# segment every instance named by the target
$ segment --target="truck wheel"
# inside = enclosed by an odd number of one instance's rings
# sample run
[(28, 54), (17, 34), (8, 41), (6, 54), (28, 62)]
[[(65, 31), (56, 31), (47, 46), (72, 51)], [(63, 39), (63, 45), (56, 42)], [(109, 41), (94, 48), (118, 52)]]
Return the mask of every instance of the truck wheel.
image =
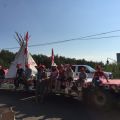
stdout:
[(109, 92), (101, 91), (103, 90), (98, 90), (94, 92), (93, 91), (92, 100), (93, 103), (96, 107), (101, 108), (110, 108), (112, 106), (114, 99), (113, 101), (112, 96)]

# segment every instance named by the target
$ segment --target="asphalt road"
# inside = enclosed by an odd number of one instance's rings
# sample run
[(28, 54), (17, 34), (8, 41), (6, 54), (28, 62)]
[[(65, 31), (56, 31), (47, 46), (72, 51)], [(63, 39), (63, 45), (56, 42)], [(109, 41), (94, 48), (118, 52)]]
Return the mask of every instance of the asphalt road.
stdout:
[(45, 103), (37, 103), (36, 104), (34, 96), (32, 98), (33, 94), (24, 93), (20, 93), (10, 92), (0, 91), (0, 106), (6, 105), (8, 106), (12, 106), (16, 114), (16, 120), (120, 120), (120, 110), (119, 108), (115, 108), (107, 110), (102, 110), (96, 109), (91, 106), (89, 106), (77, 100), (69, 98), (58, 96), (50, 96), (46, 99)]

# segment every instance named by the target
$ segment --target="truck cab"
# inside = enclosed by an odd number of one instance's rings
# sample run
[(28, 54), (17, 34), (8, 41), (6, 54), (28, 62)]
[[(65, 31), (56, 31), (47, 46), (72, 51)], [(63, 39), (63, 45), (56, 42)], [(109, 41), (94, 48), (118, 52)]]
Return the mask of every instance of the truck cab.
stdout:
[(74, 78), (77, 79), (78, 79), (81, 67), (85, 67), (85, 68), (87, 75), (88, 78), (92, 78), (95, 71), (96, 70), (91, 67), (87, 65), (72, 65), (72, 67), (74, 74)]
[[(88, 80), (89, 78), (93, 78), (94, 73), (96, 70), (95, 69), (88, 65), (72, 65), (72, 67), (74, 74), (74, 78), (77, 79), (79, 78), (80, 69), (81, 67), (85, 67), (87, 75)], [(104, 72), (105, 74), (109, 79), (112, 78), (112, 73), (110, 72)]]

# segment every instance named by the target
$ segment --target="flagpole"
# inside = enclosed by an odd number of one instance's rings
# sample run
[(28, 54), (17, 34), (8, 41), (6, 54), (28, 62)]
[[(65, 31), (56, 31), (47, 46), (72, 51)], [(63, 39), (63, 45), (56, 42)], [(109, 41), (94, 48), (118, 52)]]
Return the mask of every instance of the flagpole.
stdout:
[(28, 62), (27, 58), (28, 52), (28, 31), (25, 36), (25, 43), (26, 41), (25, 48), (25, 52), (24, 50), (25, 54), (24, 52), (25, 58), (25, 62), (24, 60), (25, 63), (24, 68), (25, 70), (25, 66)]
[(52, 51), (51, 60), (51, 66), (54, 65), (54, 51), (52, 47)]

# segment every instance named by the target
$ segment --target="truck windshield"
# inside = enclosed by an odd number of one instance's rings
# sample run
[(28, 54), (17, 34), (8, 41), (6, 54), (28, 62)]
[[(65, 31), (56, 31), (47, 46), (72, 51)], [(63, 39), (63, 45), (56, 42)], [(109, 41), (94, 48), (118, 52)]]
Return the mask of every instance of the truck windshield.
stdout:
[(95, 69), (91, 68), (93, 67), (87, 66), (88, 70), (90, 70), (90, 72), (95, 72)]

